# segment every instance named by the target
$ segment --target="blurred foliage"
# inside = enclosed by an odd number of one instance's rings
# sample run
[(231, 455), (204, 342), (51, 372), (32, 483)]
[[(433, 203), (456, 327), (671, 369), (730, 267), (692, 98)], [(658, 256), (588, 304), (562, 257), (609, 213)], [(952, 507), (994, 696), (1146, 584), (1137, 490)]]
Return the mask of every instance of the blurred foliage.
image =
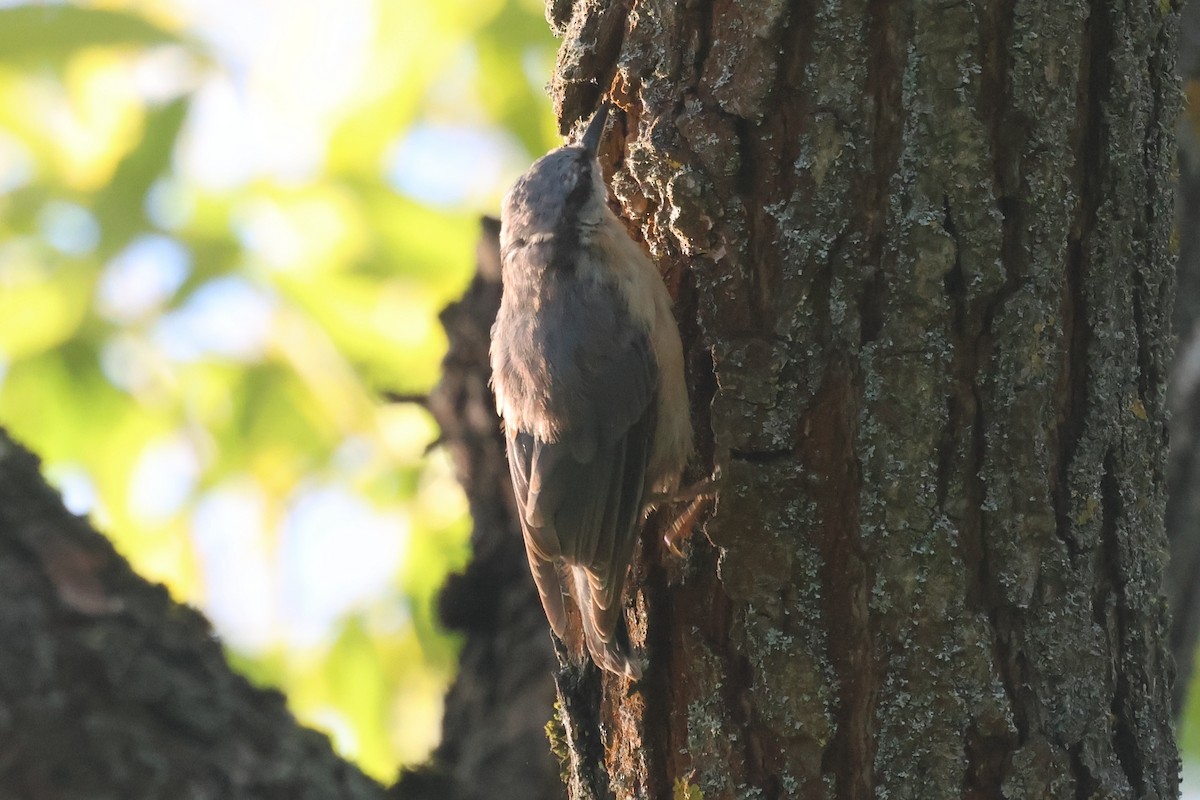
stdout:
[(543, 87), (555, 50), (537, 0), (304, 0), (110, 2), (0, 6), (0, 423), (39, 453), (70, 506), (90, 515), (141, 572), (207, 612), (229, 647), (231, 662), (256, 681), (282, 687), (300, 719), (330, 732), (339, 748), (385, 781), (401, 763), (421, 760), (437, 739), (442, 694), (454, 670), (456, 645), (435, 623), (435, 594), (445, 574), (467, 559), (465, 506), (443, 457), (425, 452), (437, 433), (423, 409), (381, 401), (382, 391), (422, 394), (435, 382), (443, 341), (436, 315), (470, 277), (477, 213), (494, 210), (501, 191), (529, 159), (557, 142)]
[[(1193, 667), (1185, 703), (1177, 723), (1177, 738), (1183, 765), (1183, 792), (1185, 797), (1194, 797), (1198, 768), (1200, 764), (1200, 668)], [(1200, 79), (1185, 76), (1183, 86), (1185, 101), (1177, 130), (1179, 150), (1183, 164), (1197, 164), (1196, 156), (1200, 147)], [(1195, 63), (1197, 40), (1185, 34), (1181, 39), (1182, 60)], [(1196, 221), (1177, 217), (1172, 243), (1178, 256), (1180, 226), (1187, 227)], [(1184, 183), (1182, 190), (1186, 196), (1189, 183), (1197, 180), (1184, 169), (1183, 174), (1175, 176)], [(1186, 289), (1184, 277), (1188, 266), (1186, 260), (1180, 264), (1181, 289)], [(1191, 535), (1200, 535), (1200, 521), (1194, 521)], [(1168, 531), (1168, 535), (1181, 535), (1181, 533)], [(1178, 302), (1182, 303), (1187, 299), (1181, 295)], [(1172, 446), (1179, 446), (1179, 442), (1172, 442)], [(1194, 319), (1186, 324), (1196, 324)]]
[(1190, 766), (1200, 762), (1200, 682), (1194, 670), (1185, 706), (1179, 718), (1177, 735), (1180, 754), (1185, 764)]

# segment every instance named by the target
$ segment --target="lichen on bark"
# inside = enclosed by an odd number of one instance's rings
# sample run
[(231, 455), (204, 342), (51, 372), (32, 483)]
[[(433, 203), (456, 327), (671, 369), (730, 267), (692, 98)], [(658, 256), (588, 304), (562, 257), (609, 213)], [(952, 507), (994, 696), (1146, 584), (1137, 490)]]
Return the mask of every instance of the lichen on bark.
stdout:
[[(768, 3), (648, 0), (605, 5), (579, 0), (565, 29), (553, 97), (565, 131), (606, 92), (625, 113), (605, 156), (616, 200), (673, 287), (685, 335), (700, 451), (694, 476), (721, 467), (720, 500), (682, 565), (671, 564), (647, 533), (630, 616), (652, 663), (642, 687), (607, 681), (600, 707), (609, 783), (619, 797), (661, 797), (681, 779), (706, 797), (1171, 797), (1177, 791), (1160, 595), (1165, 427), (1163, 395), (1171, 287), (1169, 170), (1178, 91), (1170, 70), (1176, 10), (1165, 4), (1034, 0)], [(648, 744), (640, 763), (616, 756), (630, 740)]]

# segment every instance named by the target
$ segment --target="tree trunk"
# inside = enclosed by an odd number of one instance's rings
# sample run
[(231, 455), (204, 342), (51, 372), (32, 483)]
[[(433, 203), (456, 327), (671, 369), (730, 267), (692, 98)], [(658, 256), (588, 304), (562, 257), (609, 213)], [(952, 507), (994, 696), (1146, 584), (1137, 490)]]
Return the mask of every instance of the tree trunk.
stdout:
[(721, 467), (717, 512), (692, 537), (687, 558), (674, 562), (647, 532), (628, 607), (633, 638), (650, 656), (646, 677), (634, 686), (590, 668), (564, 668), (558, 677), (572, 798), (904, 798), (1175, 797), (1178, 791), (1162, 576), (1166, 427), (1164, 407), (1172, 286), (1170, 178), (1178, 88), (1172, 72), (1175, 13), (1168, 2), (969, 0), (962, 2), (597, 2), (549, 3), (551, 20), (565, 35), (552, 91), (564, 128), (589, 114), (604, 91), (624, 110), (624, 135), (605, 149), (615, 196), (669, 280), (690, 353), (693, 412), (701, 449), (693, 478)]

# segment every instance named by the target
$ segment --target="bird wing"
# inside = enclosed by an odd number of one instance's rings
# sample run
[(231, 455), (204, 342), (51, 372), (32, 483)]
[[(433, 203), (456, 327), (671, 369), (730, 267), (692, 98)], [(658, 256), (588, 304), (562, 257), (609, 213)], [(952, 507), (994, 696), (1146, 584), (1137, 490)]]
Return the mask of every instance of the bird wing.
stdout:
[[(561, 579), (553, 562), (559, 557), (575, 575), (573, 582), (590, 644), (611, 643), (617, 626), (621, 593), (635, 542), (647, 466), (656, 423), (657, 368), (648, 333), (634, 326), (612, 286), (610, 296), (597, 296), (594, 291), (572, 298), (570, 309), (577, 319), (556, 319), (555, 308), (541, 309), (547, 336), (534, 351), (546, 362), (537, 366), (554, 377), (544, 403), (557, 414), (556, 438), (541, 434), (507, 417), (509, 462), (530, 565), (551, 625), (561, 637), (565, 631)], [(513, 383), (534, 369), (511, 363), (506, 385), (520, 391)]]

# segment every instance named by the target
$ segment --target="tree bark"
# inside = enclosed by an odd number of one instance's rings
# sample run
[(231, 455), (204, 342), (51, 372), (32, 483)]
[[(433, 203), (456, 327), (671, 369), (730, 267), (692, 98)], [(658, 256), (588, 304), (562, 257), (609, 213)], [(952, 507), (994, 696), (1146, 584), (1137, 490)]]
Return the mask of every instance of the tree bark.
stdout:
[(334, 754), (325, 735), (298, 726), (278, 692), (257, 690), (229, 670), (219, 644), (201, 614), (172, 602), (162, 586), (145, 583), (86, 521), (70, 514), (39, 474), (36, 459), (0, 432), (0, 798), (7, 800), (126, 800), (134, 798), (304, 798), (314, 800), (383, 800), (384, 790)]
[(627, 610), (633, 638), (650, 656), (646, 677), (634, 686), (585, 666), (558, 674), (571, 798), (894, 798), (1177, 797), (1163, 575), (1166, 429), (1165, 398), (1172, 288), (1170, 177), (1178, 88), (1172, 72), (1176, 10), (1167, 2), (996, 0), (822, 3), (581, 0), (548, 4), (550, 21), (566, 34), (551, 90), (564, 131), (608, 92), (626, 114), (605, 153), (615, 197), (669, 280), (690, 353), (693, 414), (701, 447), (693, 478), (721, 467), (720, 501), (682, 561), (672, 561), (647, 531)]

